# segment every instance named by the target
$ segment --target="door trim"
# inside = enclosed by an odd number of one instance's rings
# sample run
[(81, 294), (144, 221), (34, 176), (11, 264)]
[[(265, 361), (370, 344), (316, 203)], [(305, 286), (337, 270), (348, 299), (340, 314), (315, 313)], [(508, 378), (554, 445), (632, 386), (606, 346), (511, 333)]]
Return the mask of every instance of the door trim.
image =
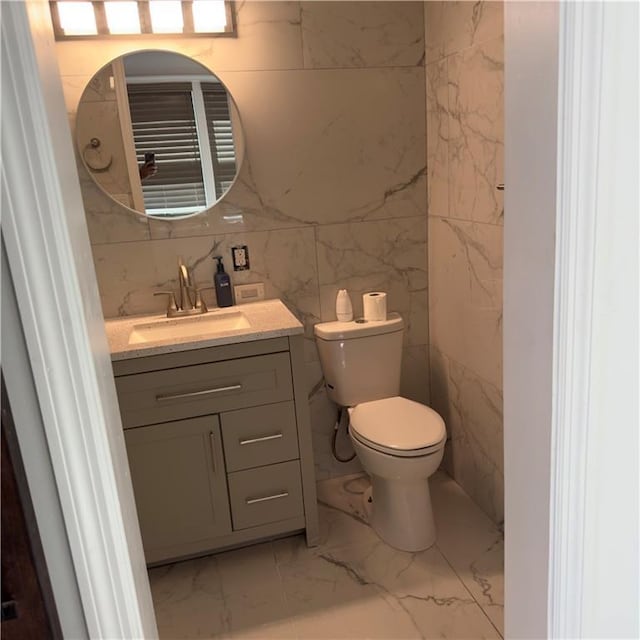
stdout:
[(146, 571), (97, 286), (55, 50), (47, 2), (5, 3), (2, 8), (2, 199), (3, 209), (2, 232), (53, 468), (89, 637), (158, 637)]
[(639, 637), (640, 624), (636, 606), (640, 598), (638, 571), (639, 564), (638, 391), (638, 176), (640, 172), (638, 145), (638, 64), (639, 12), (637, 3), (611, 2), (561, 3), (560, 8), (558, 171), (558, 194), (555, 292), (553, 414), (551, 452), (549, 606), (549, 638), (607, 637)]

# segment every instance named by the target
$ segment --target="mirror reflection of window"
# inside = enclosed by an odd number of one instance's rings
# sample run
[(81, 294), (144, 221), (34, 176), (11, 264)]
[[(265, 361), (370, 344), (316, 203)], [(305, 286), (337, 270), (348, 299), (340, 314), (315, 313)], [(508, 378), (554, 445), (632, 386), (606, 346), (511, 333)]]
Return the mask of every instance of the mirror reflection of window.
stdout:
[(235, 181), (244, 156), (244, 140), (237, 106), (226, 88), (214, 74), (201, 64), (177, 53), (157, 50), (147, 50), (128, 54), (114, 60), (97, 72), (85, 89), (79, 104), (76, 122), (76, 141), (85, 167), (97, 185), (115, 201), (141, 214), (167, 219), (188, 216), (210, 209), (224, 197)]
[(186, 82), (159, 82), (157, 77), (147, 81), (143, 77), (127, 83), (129, 105), (137, 164), (143, 167), (149, 154), (154, 154), (155, 173), (145, 178), (142, 183), (145, 211), (153, 215), (183, 215), (199, 211), (212, 205), (228, 189), (236, 174), (236, 162), (229, 105), (226, 91), (218, 82), (196, 79)]

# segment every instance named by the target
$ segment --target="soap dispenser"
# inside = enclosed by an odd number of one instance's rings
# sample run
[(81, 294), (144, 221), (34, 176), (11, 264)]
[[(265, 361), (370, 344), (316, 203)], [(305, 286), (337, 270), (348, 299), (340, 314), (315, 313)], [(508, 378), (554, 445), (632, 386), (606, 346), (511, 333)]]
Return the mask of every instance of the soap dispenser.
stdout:
[(223, 263), (222, 262), (222, 256), (214, 256), (214, 259), (218, 261), (216, 272), (214, 276), (214, 286), (216, 294), (217, 303), (219, 307), (228, 307), (233, 305), (230, 276), (225, 272)]

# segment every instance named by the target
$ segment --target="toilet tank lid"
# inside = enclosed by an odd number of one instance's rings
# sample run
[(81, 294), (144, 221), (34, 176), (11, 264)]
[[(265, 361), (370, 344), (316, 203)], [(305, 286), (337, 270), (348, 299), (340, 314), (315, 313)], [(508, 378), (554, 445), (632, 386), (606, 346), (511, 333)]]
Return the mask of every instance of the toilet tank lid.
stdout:
[(336, 321), (332, 322), (319, 323), (314, 326), (314, 334), (319, 338), (325, 340), (339, 340), (385, 334), (403, 330), (404, 325), (401, 317), (397, 312), (392, 312), (387, 315), (387, 320), (381, 321), (366, 321), (360, 318), (347, 322)]

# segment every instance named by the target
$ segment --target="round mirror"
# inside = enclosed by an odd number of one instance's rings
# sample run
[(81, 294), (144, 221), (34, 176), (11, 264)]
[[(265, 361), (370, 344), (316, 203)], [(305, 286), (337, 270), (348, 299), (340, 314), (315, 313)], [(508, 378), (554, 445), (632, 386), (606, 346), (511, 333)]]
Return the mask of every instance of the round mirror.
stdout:
[(243, 140), (238, 111), (234, 101), (222, 82), (207, 68), (183, 55), (164, 51), (139, 51), (117, 58), (97, 72), (85, 89), (79, 102), (76, 124), (76, 139), (80, 155), (88, 172), (99, 187), (114, 200), (140, 214), (167, 219), (194, 215), (216, 204), (227, 192), (235, 180), (243, 158)]

